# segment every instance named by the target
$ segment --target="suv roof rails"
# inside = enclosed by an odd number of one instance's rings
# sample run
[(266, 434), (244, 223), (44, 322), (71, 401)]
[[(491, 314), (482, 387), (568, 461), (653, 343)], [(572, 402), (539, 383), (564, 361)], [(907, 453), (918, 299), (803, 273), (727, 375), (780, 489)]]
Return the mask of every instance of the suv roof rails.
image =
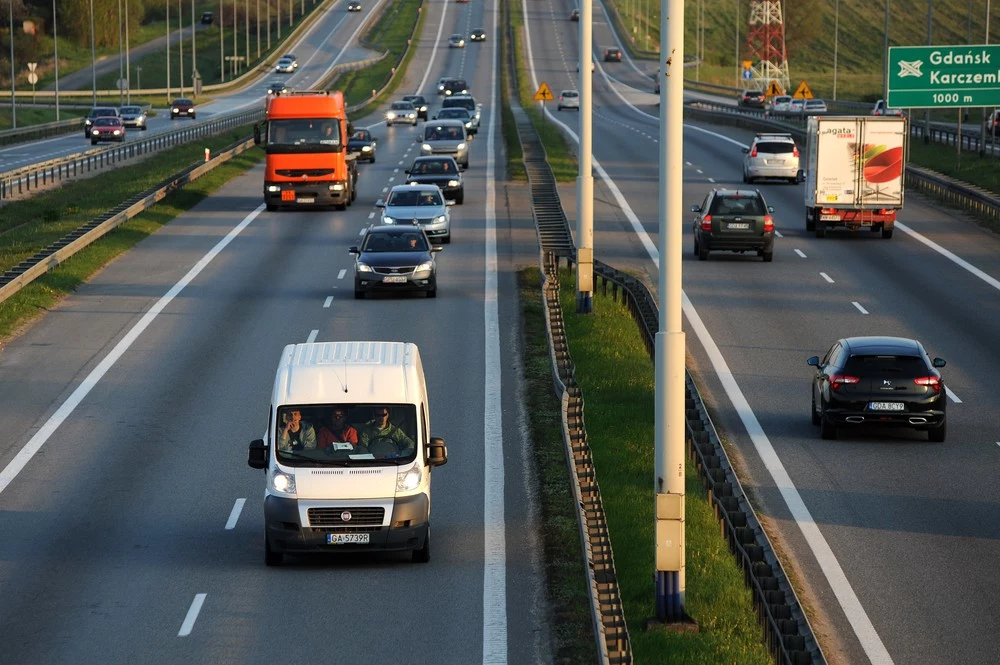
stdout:
[(789, 132), (758, 132), (754, 137), (775, 137), (792, 138), (792, 134)]

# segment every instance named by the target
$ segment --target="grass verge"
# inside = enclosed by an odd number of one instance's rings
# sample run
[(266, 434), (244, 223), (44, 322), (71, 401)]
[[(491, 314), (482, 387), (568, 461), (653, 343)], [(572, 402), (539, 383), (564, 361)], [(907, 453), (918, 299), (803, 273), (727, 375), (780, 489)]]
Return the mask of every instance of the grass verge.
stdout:
[[(763, 644), (749, 592), (720, 532), (696, 470), (688, 463), (686, 486), (686, 520), (687, 568), (686, 611), (699, 623), (698, 633), (675, 633), (645, 629), (645, 618), (655, 616), (653, 540), (654, 512), (653, 472), (654, 464), (654, 369), (633, 319), (623, 305), (595, 292), (594, 312), (588, 315), (575, 314), (575, 290), (571, 272), (562, 272), (561, 298), (570, 348), (586, 404), (586, 425), (613, 543), (617, 572), (635, 660), (639, 663), (659, 663), (764, 665), (771, 662)], [(547, 538), (562, 538), (562, 549), (579, 552), (578, 536), (567, 529), (559, 534), (546, 521)], [(534, 310), (524, 307), (528, 342), (544, 345), (544, 329), (527, 327), (531, 319), (540, 316), (539, 304)], [(550, 370), (546, 362), (525, 360), (538, 384), (551, 385)], [(559, 619), (563, 602), (582, 602), (560, 598), (559, 593), (572, 591), (572, 577), (554, 587), (555, 616)], [(555, 475), (566, 475), (564, 459), (560, 470), (553, 467), (542, 482), (547, 501), (559, 490), (553, 485)], [(536, 420), (540, 398), (532, 400), (532, 418)], [(563, 662), (585, 662), (583, 658)]]
[(523, 154), (517, 131), (515, 118), (510, 103), (510, 91), (514, 89), (514, 73), (510, 71), (510, 54), (509, 31), (505, 28), (501, 28), (499, 40), (501, 73), (500, 96), (501, 118), (501, 129), (504, 141), (506, 162), (506, 176), (509, 181), (526, 182), (527, 178), (522, 159)]
[[(16, 112), (18, 128), (57, 121), (54, 107), (37, 107), (27, 106), (18, 101)], [(60, 120), (66, 120), (76, 117), (84, 117), (89, 109), (81, 108), (60, 108)], [(0, 130), (13, 129), (11, 110), (8, 106), (0, 110)]]
[[(330, 88), (343, 90), (348, 106), (369, 102), (354, 115), (361, 118), (390, 98), (399, 86), (416, 49), (407, 49), (408, 43), (412, 36), (421, 34), (426, 14), (421, 11), (422, 0), (399, 0), (390, 7), (371, 30), (364, 36), (364, 40), (389, 51), (389, 56), (369, 68), (347, 72), (335, 79)], [(373, 98), (372, 91), (383, 91)]]
[[(129, 178), (123, 178), (121, 169), (76, 182), (26, 200), (5, 205), (0, 219), (0, 271), (5, 270), (139, 192), (202, 160), (205, 146), (215, 152), (247, 137), (252, 130), (248, 125), (204, 141), (158, 153), (155, 158), (127, 166)], [(216, 190), (229, 180), (262, 159), (263, 152), (250, 149), (195, 181), (172, 193), (154, 207), (144, 212), (75, 255), (55, 269), (30, 284), (0, 305), (0, 339), (4, 338), (70, 293), (107, 263)]]

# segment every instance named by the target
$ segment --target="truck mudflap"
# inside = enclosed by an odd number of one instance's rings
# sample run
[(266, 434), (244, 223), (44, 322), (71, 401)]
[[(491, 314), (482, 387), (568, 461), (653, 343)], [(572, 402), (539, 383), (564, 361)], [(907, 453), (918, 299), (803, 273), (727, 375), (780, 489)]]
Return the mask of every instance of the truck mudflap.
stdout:
[(864, 229), (874, 232), (881, 232), (882, 237), (887, 239), (892, 237), (896, 218), (896, 209), (891, 208), (873, 209), (811, 208), (806, 208), (806, 231), (814, 232), (817, 238), (825, 237), (826, 231), (832, 228), (841, 228), (853, 231)]

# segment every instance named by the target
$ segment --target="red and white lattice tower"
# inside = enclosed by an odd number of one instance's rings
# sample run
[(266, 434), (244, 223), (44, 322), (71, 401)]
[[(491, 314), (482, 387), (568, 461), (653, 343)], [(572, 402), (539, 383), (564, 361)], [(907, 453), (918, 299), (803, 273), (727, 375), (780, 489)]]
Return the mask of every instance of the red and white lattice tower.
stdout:
[(786, 94), (790, 94), (782, 8), (779, 0), (750, 0), (749, 27), (747, 42), (747, 55), (753, 63), (748, 88), (767, 91), (772, 82), (776, 82)]

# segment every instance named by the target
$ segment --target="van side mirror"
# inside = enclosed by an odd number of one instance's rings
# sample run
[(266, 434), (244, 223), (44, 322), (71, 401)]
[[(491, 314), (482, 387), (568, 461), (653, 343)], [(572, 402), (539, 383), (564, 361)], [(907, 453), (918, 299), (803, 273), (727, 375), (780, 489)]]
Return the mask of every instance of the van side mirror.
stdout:
[(940, 358), (933, 358), (932, 363), (933, 367), (938, 368), (944, 367), (946, 365), (946, 361), (944, 359)]
[(444, 465), (447, 461), (447, 448), (443, 438), (436, 437), (432, 437), (427, 445), (426, 462), (429, 466), (439, 466)]
[(249, 444), (248, 457), (248, 464), (251, 468), (260, 469), (265, 469), (267, 465), (267, 458), (268, 448), (262, 439), (255, 439)]

